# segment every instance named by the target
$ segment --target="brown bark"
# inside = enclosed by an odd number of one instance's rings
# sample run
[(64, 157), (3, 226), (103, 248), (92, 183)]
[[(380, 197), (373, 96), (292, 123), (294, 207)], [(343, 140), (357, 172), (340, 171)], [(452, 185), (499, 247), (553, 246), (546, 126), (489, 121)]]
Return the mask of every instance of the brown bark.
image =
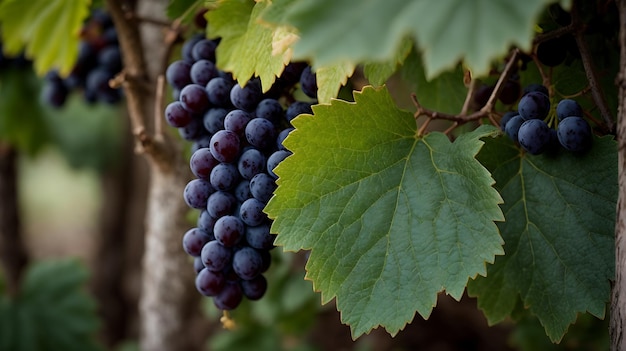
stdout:
[(136, 150), (148, 159), (150, 174), (146, 219), (145, 243), (139, 312), (139, 348), (144, 351), (166, 350), (170, 351), (199, 349), (202, 341), (187, 336), (195, 317), (199, 312), (198, 306), (199, 296), (195, 289), (192, 264), (181, 247), (182, 236), (189, 226), (184, 220), (188, 209), (182, 197), (182, 190), (190, 177), (187, 163), (184, 159), (180, 143), (164, 135), (159, 126), (162, 106), (156, 106), (158, 102), (156, 84), (158, 75), (163, 73), (161, 63), (166, 60), (168, 44), (164, 43), (164, 30), (149, 23), (142, 24), (139, 18), (161, 18), (165, 13), (166, 0), (145, 0), (137, 2), (136, 16), (128, 16), (121, 0), (107, 0), (107, 5), (117, 29), (124, 63), (124, 74), (121, 78), (125, 93), (132, 131), (136, 141)]
[(616, 219), (615, 242), (616, 246), (615, 253), (616, 274), (613, 286), (610, 310), (610, 325), (611, 349), (617, 351), (626, 350), (626, 340), (624, 328), (626, 324), (626, 115), (626, 61), (626, 0), (619, 0), (618, 4), (620, 17), (620, 71), (618, 77), (619, 90), (618, 103), (617, 139), (618, 143), (618, 198)]
[(9, 294), (14, 296), (18, 293), (22, 274), (23, 271), (28, 262), (28, 257), (22, 235), (19, 211), (19, 206), (17, 186), (17, 151), (12, 146), (0, 143), (0, 257), (7, 287)]

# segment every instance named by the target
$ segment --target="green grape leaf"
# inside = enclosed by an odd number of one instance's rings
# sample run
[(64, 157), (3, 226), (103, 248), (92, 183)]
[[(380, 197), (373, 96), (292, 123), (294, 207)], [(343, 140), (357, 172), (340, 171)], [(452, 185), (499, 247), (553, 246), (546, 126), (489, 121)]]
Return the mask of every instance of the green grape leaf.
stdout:
[(294, 152), (276, 167), (278, 188), (265, 210), (273, 220), (272, 231), (278, 233), (276, 244), (287, 250), (311, 250), (307, 266), (307, 278), (313, 281), (314, 289), (322, 292), (322, 304), (335, 298), (344, 323), (349, 324), (355, 338), (382, 324), (390, 334), (395, 334), (414, 318), (416, 310), (426, 319), (435, 305), (438, 293), (443, 291), (460, 300), (469, 278), (486, 272), (486, 262), (493, 262), (496, 255), (503, 253), (502, 241), (494, 221), (504, 220), (498, 204), (503, 200), (492, 186), (494, 181), (486, 169), (474, 158), (482, 144), (480, 138), (494, 133), (495, 128), (486, 126), (462, 135), (453, 143), (442, 133), (435, 132), (418, 137), (416, 123), (411, 113), (398, 109), (386, 88), (365, 87), (362, 92), (354, 93), (355, 103), (333, 99), (329, 105), (320, 104), (313, 107), (314, 115), (303, 114), (292, 120), (295, 130), (285, 139), (285, 146)]
[(0, 335), (12, 335), (10, 339), (0, 342), (7, 349), (18, 351), (39, 350), (93, 351), (102, 349), (95, 341), (95, 333), (99, 325), (96, 310), (95, 301), (83, 291), (87, 278), (87, 270), (75, 260), (39, 262), (31, 267), (25, 275), (20, 294), (16, 299), (0, 302), (0, 309), (5, 309), (9, 312), (0, 326)]
[(611, 137), (597, 138), (591, 151), (583, 155), (575, 155), (562, 151), (555, 155), (532, 156), (523, 153), (505, 137), (488, 140), (477, 158), (492, 172), (497, 187), (504, 200), (503, 210), (506, 220), (498, 225), (506, 243), (504, 247), (506, 254), (497, 258), (495, 264), (488, 267), (486, 278), (479, 277), (469, 284), (468, 291), (472, 296), (478, 296), (478, 306), (484, 310), (490, 323), (499, 322), (511, 314), (520, 299), (526, 309), (537, 317), (553, 342), (559, 341), (580, 312), (588, 312), (602, 319), (610, 295), (610, 281), (614, 276), (614, 231), (617, 185), (617, 163), (616, 144)]
[[(208, 24), (207, 33), (209, 37), (221, 37), (222, 39), (217, 49), (217, 66), (224, 70), (232, 73), (242, 86), (253, 76), (260, 76), (263, 91), (267, 91), (282, 72), (285, 66), (290, 61), (291, 53), (289, 42), (290, 31), (282, 26), (273, 26), (262, 22), (258, 17), (268, 5), (269, 1), (235, 0), (226, 0), (218, 3), (218, 7), (207, 14)], [(284, 43), (281, 45), (274, 45), (274, 43)], [(286, 40), (287, 44), (282, 42)]]
[(315, 70), (317, 85), (318, 85), (317, 98), (319, 103), (329, 103), (331, 98), (335, 98), (337, 95), (341, 86), (346, 84), (349, 77), (351, 77), (354, 71), (355, 67), (354, 65), (348, 62), (344, 62), (329, 66), (321, 67)]
[(403, 41), (402, 45), (391, 60), (382, 62), (370, 62), (365, 64), (363, 68), (363, 72), (365, 76), (373, 86), (381, 86), (395, 73), (399, 65), (402, 65), (411, 51), (414, 43), (408, 39)]
[[(322, 66), (338, 61), (351, 61), (355, 63), (390, 60), (401, 44), (402, 39), (409, 33), (417, 42), (423, 54), (427, 78), (431, 79), (438, 74), (455, 66), (462, 58), (476, 76), (487, 74), (491, 61), (505, 54), (512, 44), (529, 49), (533, 33), (534, 23), (545, 6), (554, 1), (550, 0), (513, 1), (509, 0), (463, 0), (441, 1), (419, 0), (412, 1), (398, 0), (375, 0), (358, 2), (327, 0), (301, 0), (292, 2), (282, 22), (296, 27), (301, 38), (294, 46), (294, 54), (297, 59), (311, 59), (315, 66)], [(569, 1), (561, 1), (568, 7)]]
[(171, 0), (167, 6), (166, 15), (171, 19), (183, 18), (184, 19), (189, 20), (194, 17), (195, 11), (203, 7), (205, 0)]
[(6, 53), (16, 55), (25, 50), (25, 55), (34, 60), (34, 68), (38, 75), (42, 75), (53, 69), (58, 69), (59, 73), (64, 76), (70, 73), (78, 55), (79, 33), (84, 20), (88, 17), (90, 0), (31, 0), (27, 1), (15, 0), (5, 0), (0, 3), (0, 21), (3, 47)]

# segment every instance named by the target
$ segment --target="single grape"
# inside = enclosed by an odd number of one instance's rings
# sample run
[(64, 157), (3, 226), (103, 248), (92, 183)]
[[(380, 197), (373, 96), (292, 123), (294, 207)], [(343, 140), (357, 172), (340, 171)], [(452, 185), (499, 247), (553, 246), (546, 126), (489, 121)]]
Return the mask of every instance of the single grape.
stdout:
[(557, 116), (559, 121), (562, 121), (564, 118), (572, 116), (583, 117), (583, 111), (581, 106), (575, 100), (569, 99), (563, 99), (557, 104), (556, 111)]
[(214, 189), (225, 191), (233, 189), (239, 182), (240, 176), (236, 166), (234, 164), (226, 163), (220, 163), (211, 170), (210, 176), (210, 182)]
[(171, 126), (179, 128), (183, 127), (187, 125), (194, 119), (194, 114), (185, 109), (180, 101), (173, 101), (166, 106), (165, 113), (165, 119), (167, 123)]
[(266, 221), (256, 226), (250, 226), (246, 227), (245, 234), (245, 239), (249, 246), (257, 249), (268, 250), (272, 249), (274, 245), (274, 236), (270, 232), (270, 226)]
[(201, 270), (205, 268), (204, 263), (203, 265), (201, 257), (194, 257), (194, 271), (195, 271), (197, 275)]
[(176, 89), (181, 90), (187, 85), (192, 83), (190, 76), (191, 65), (187, 62), (180, 60), (172, 62), (167, 68), (166, 71), (166, 79), (170, 86)]
[(258, 250), (258, 251), (262, 258), (263, 262), (261, 270), (261, 273), (263, 273), (267, 271), (271, 265), (272, 261), (272, 258), (270, 252), (267, 250)]
[(245, 128), (249, 121), (253, 119), (255, 116), (247, 112), (239, 109), (236, 109), (231, 111), (225, 116), (223, 124), (224, 124), (224, 129), (235, 132), (238, 136), (244, 136)]
[(237, 166), (240, 175), (245, 179), (251, 179), (257, 174), (265, 170), (266, 163), (266, 159), (262, 152), (257, 149), (253, 148), (249, 148), (240, 155)]
[(206, 208), (208, 199), (209, 197), (215, 190), (210, 183), (205, 180), (199, 179), (194, 179), (188, 182), (184, 190), (183, 195), (185, 201), (188, 206), (195, 209), (201, 209)]
[(244, 201), (241, 205), (239, 211), (239, 215), (242, 221), (248, 226), (257, 226), (261, 224), (268, 219), (267, 215), (263, 211), (265, 204), (257, 199), (251, 198)]
[(567, 56), (567, 47), (566, 42), (564, 37), (557, 37), (559, 38), (550, 39), (542, 42), (537, 45), (536, 54), (539, 61), (546, 66), (553, 67), (563, 63)]
[(230, 99), (230, 92), (234, 85), (232, 81), (223, 77), (217, 77), (210, 80), (206, 86), (206, 89), (209, 100), (213, 105), (223, 107), (231, 107), (232, 105)]
[(313, 112), (311, 107), (312, 105), (311, 103), (300, 101), (295, 101), (288, 106), (286, 113), (286, 119), (290, 122), (296, 117), (301, 114), (312, 114)]
[(241, 241), (245, 234), (245, 226), (241, 219), (235, 216), (230, 215), (226, 215), (219, 218), (216, 222), (214, 226), (214, 235), (217, 241), (221, 243), (224, 247), (232, 247)]
[(186, 125), (182, 127), (178, 128), (179, 135), (184, 139), (190, 141), (196, 140), (200, 138), (205, 134), (206, 130), (203, 125), (202, 120), (198, 119), (199, 118), (194, 118)]
[(267, 281), (265, 277), (261, 274), (250, 280), (245, 280), (241, 281), (241, 286), (244, 296), (250, 300), (254, 301), (258, 300), (263, 297), (267, 289)]
[(546, 147), (549, 145), (551, 137), (550, 128), (543, 120), (537, 119), (532, 119), (530, 120), (524, 121), (520, 127), (518, 133), (518, 139), (520, 146), (530, 154), (537, 155), (545, 151)]
[(213, 62), (203, 59), (202, 59), (192, 64), (190, 71), (190, 77), (193, 83), (198, 84), (204, 87), (207, 85), (210, 80), (218, 76), (218, 71)]
[(212, 240), (212, 237), (205, 231), (199, 228), (192, 228), (187, 231), (183, 236), (182, 243), (184, 251), (189, 255), (193, 257), (198, 257), (201, 255), (201, 251), (205, 244)]
[(207, 201), (207, 211), (211, 216), (215, 218), (219, 218), (233, 213), (237, 204), (237, 199), (231, 193), (223, 191), (216, 191), (210, 195)]
[(485, 105), (488, 101), (490, 97), (494, 90), (494, 85), (480, 84), (482, 85), (478, 86), (474, 92), (473, 97), (474, 102), (477, 106), (481, 107)]
[(298, 61), (300, 62), (291, 62), (286, 66), (281, 74), (277, 79), (277, 83), (281, 84), (285, 86), (290, 86), (295, 84), (299, 82), (301, 74), (305, 68), (309, 66), (306, 62)]
[(256, 108), (255, 113), (256, 117), (263, 118), (269, 120), (273, 123), (278, 123), (282, 119), (284, 115), (284, 111), (282, 105), (276, 99), (268, 98), (260, 101)]
[(201, 261), (205, 267), (209, 270), (217, 272), (217, 271), (221, 271), (231, 263), (232, 253), (232, 249), (224, 246), (216, 240), (209, 242), (205, 244), (201, 251)]
[(191, 146), (190, 151), (193, 155), (196, 151), (203, 148), (207, 148), (207, 150), (210, 146), (210, 139), (212, 135), (210, 134), (205, 134), (206, 130), (204, 128), (203, 130), (204, 132), (197, 138), (193, 139), (192, 145)]
[(550, 96), (548, 90), (544, 85), (536, 83), (531, 83), (525, 87), (522, 93), (524, 95), (525, 95), (531, 92), (540, 92), (546, 95), (546, 96)]
[(313, 98), (317, 98), (317, 87), (316, 74), (312, 70), (310, 66), (307, 66), (302, 72), (299, 81), (301, 89), (307, 96)]
[(591, 128), (587, 121), (584, 118), (575, 116), (563, 118), (558, 125), (557, 134), (560, 144), (567, 150), (575, 152), (583, 152), (590, 149), (592, 142), (592, 133)]
[(213, 62), (215, 62), (215, 53), (217, 45), (214, 41), (206, 39), (202, 39), (194, 44), (191, 52), (192, 56), (195, 61), (206, 60)]
[(242, 203), (246, 200), (252, 197), (252, 195), (250, 189), (250, 181), (243, 178), (234, 190), (234, 194), (237, 200), (241, 203)]
[(211, 172), (215, 166), (217, 166), (220, 162), (214, 158), (210, 151), (211, 150), (207, 147), (201, 148), (194, 152), (190, 158), (190, 168), (192, 172), (197, 178), (204, 179), (209, 179)]
[(251, 247), (243, 247), (236, 251), (233, 256), (232, 265), (234, 271), (241, 279), (246, 280), (250, 280), (261, 274), (263, 264), (263, 260), (261, 256), (257, 250)]
[(68, 89), (65, 85), (62, 80), (55, 80), (53, 81), (46, 81), (43, 87), (41, 95), (44, 102), (53, 107), (59, 108), (63, 106), (66, 100), (69, 93)]
[(267, 159), (267, 173), (276, 180), (279, 176), (274, 173), (274, 168), (287, 157), (292, 154), (290, 151), (284, 150), (279, 150), (275, 152)]
[(202, 120), (204, 127), (209, 133), (214, 134), (220, 130), (224, 129), (224, 124), (226, 115), (228, 114), (228, 110), (221, 108), (210, 108), (204, 115)]
[(196, 287), (199, 292), (205, 296), (216, 296), (222, 291), (226, 284), (226, 280), (223, 273), (209, 270), (205, 268), (200, 271), (197, 275), (195, 281)]
[(514, 104), (518, 100), (520, 96), (521, 90), (521, 86), (519, 81), (510, 79), (505, 82), (503, 87), (498, 98), (503, 104), (508, 105)]
[(102, 49), (98, 54), (98, 64), (105, 69), (111, 73), (115, 74), (121, 71), (123, 66), (122, 61), (121, 53), (119, 47), (115, 45), (111, 45)]
[(236, 308), (241, 302), (243, 298), (243, 292), (241, 287), (239, 283), (235, 282), (227, 282), (222, 289), (219, 294), (213, 297), (213, 300), (216, 307), (221, 310), (232, 310)]
[(250, 181), (250, 191), (253, 197), (259, 200), (264, 203), (267, 203), (272, 196), (274, 191), (276, 188), (276, 183), (272, 177), (265, 173), (259, 173), (253, 177)]
[(197, 220), (197, 227), (207, 232), (208, 233), (212, 236), (213, 236), (213, 228), (216, 221), (216, 218), (212, 217), (207, 210), (202, 210)]
[(243, 88), (238, 84), (234, 84), (230, 92), (230, 98), (232, 105), (239, 109), (250, 112), (253, 112), (260, 101), (262, 97), (262, 93), (260, 85), (257, 80), (250, 80)]
[(182, 89), (180, 93), (180, 100), (184, 108), (193, 113), (204, 114), (208, 109), (210, 105), (209, 99), (206, 91), (202, 85), (196, 84), (189, 84)]
[(520, 115), (524, 120), (537, 119), (543, 119), (547, 116), (550, 109), (550, 102), (548, 96), (542, 93), (538, 92), (530, 92), (522, 97), (518, 105), (518, 111)]
[(511, 118), (507, 123), (505, 128), (505, 132), (510, 139), (517, 143), (518, 141), (518, 135), (519, 129), (524, 120), (520, 115), (516, 115)]
[(195, 34), (183, 43), (183, 45), (181, 49), (181, 53), (184, 61), (190, 64), (192, 64), (196, 61), (193, 57), (192, 52), (194, 45), (201, 40), (205, 39), (205, 35), (199, 33)]
[(254, 118), (246, 125), (245, 132), (246, 139), (250, 144), (259, 149), (264, 149), (269, 146), (273, 146), (275, 142), (276, 135), (276, 131), (274, 125), (269, 120), (261, 118)]
[(500, 121), (500, 127), (503, 132), (505, 131), (505, 128), (508, 121), (513, 117), (520, 114), (517, 113), (517, 111), (507, 111), (502, 117)]
[(215, 159), (221, 162), (228, 163), (234, 162), (240, 154), (240, 140), (236, 133), (228, 130), (220, 130), (213, 135), (211, 139), (210, 148), (211, 153)]

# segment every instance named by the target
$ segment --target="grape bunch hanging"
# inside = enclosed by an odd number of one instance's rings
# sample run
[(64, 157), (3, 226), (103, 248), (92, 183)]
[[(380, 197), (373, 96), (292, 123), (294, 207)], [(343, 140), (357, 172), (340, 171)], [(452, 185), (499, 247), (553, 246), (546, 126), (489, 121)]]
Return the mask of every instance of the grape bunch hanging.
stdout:
[[(235, 309), (244, 298), (257, 301), (266, 293), (267, 283), (264, 273), (270, 266), (274, 237), (270, 232), (271, 221), (263, 211), (275, 189), (277, 176), (272, 170), (291, 153), (281, 143), (293, 128), (289, 122), (300, 113), (312, 113), (311, 106), (317, 95), (316, 78), (306, 63), (290, 63), (269, 91), (263, 94), (259, 79), (254, 78), (241, 85), (231, 75), (217, 68), (215, 55), (219, 40), (210, 40), (201, 35), (196, 35), (183, 43), (181, 59), (170, 63), (166, 71), (166, 80), (173, 90), (174, 100), (165, 107), (165, 121), (177, 129), (183, 139), (193, 142), (190, 168), (195, 177), (185, 187), (183, 196), (189, 207), (199, 210), (197, 225), (184, 233), (182, 243), (184, 251), (194, 258), (197, 290), (203, 295), (211, 297), (218, 308), (225, 311)], [(294, 101), (292, 92), (298, 84), (304, 94), (310, 97), (309, 101)]]
[[(525, 90), (518, 104), (518, 109), (504, 114), (500, 122), (502, 131), (528, 153), (536, 155), (546, 152), (555, 151), (560, 147), (575, 153), (581, 153), (590, 149), (592, 144), (592, 130), (583, 113), (581, 106), (574, 99), (561, 99), (556, 106), (556, 119), (548, 117), (551, 107), (547, 87), (537, 84), (530, 84)], [(556, 125), (556, 128), (551, 128), (550, 125)]]
[(104, 102), (110, 104), (116, 104), (122, 97), (121, 89), (111, 87), (108, 82), (123, 69), (122, 60), (117, 37), (117, 33), (110, 15), (100, 10), (95, 10), (81, 28), (81, 39), (79, 43), (79, 50), (77, 60), (70, 74), (64, 78), (59, 76), (58, 71), (51, 71), (46, 74), (42, 95), (44, 102), (53, 107), (59, 108), (65, 105), (67, 98), (72, 91), (81, 91), (85, 101), (89, 103)]

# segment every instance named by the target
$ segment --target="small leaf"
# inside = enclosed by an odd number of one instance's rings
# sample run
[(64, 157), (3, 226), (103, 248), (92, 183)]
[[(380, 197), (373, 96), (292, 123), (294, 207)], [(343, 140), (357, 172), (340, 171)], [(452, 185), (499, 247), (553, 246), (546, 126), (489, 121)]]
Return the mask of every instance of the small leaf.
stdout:
[(53, 69), (57, 69), (62, 76), (70, 73), (78, 54), (79, 32), (83, 22), (89, 13), (90, 0), (6, 0), (0, 3), (0, 23), (2, 27), (2, 40), (6, 53), (17, 55), (25, 48), (25, 55), (34, 60), (34, 67), (38, 75), (42, 75)]
[(469, 283), (468, 293), (478, 297), (478, 305), (485, 313), (490, 323), (496, 323), (511, 315), (519, 299), (530, 312), (538, 317), (547, 334), (554, 343), (559, 341), (580, 312), (588, 312), (600, 318), (604, 317), (605, 305), (609, 300), (610, 281), (614, 276), (614, 232), (617, 180), (617, 159), (615, 142), (609, 137), (596, 139), (592, 150), (584, 155), (574, 155), (564, 151), (556, 155), (535, 156), (524, 154), (507, 139), (503, 137), (488, 141), (479, 155), (479, 160), (491, 171), (496, 181), (496, 186), (505, 201), (502, 207), (507, 221), (498, 225), (505, 241), (505, 255), (497, 258), (495, 264), (488, 267), (486, 279), (481, 277)]
[(439, 292), (444, 291), (457, 299), (461, 297), (469, 277), (486, 273), (485, 262), (493, 262), (495, 255), (502, 254), (502, 241), (494, 221), (504, 219), (498, 205), (501, 201), (489, 173), (474, 157), (482, 145), (480, 138), (493, 133), (495, 128), (486, 126), (461, 136), (452, 144), (444, 134), (432, 133), (422, 137), (416, 137), (417, 127), (412, 114), (398, 109), (386, 89), (365, 88), (361, 93), (355, 93), (355, 103), (333, 100), (330, 105), (313, 106), (314, 115), (301, 115), (292, 121), (296, 128), (285, 141), (285, 146), (294, 152), (275, 169), (279, 177), (277, 190), (265, 209), (274, 220), (272, 231), (279, 233), (275, 242), (286, 250), (312, 249), (307, 265), (307, 278), (313, 281), (315, 289), (322, 292), (322, 302), (326, 303), (335, 297), (344, 323), (351, 326), (353, 336), (357, 337), (380, 325), (394, 335), (419, 312), (424, 318), (429, 316)]
[(294, 45), (295, 59), (311, 59), (316, 67), (347, 60), (355, 63), (391, 60), (407, 33), (417, 40), (424, 57), (427, 78), (431, 79), (440, 73), (456, 66), (462, 58), (476, 76), (487, 74), (491, 61), (505, 54), (512, 44), (528, 49), (531, 43), (534, 23), (540, 13), (552, 0), (513, 1), (509, 0), (438, 1), (422, 0), (409, 1), (401, 0), (374, 0), (357, 2), (326, 0), (300, 0), (291, 3), (282, 23), (296, 27), (302, 39)]
[(193, 18), (196, 10), (202, 8), (206, 0), (171, 0), (168, 5), (166, 11), (167, 16), (171, 19), (176, 19), (183, 16), (187, 18)]
[(355, 68), (351, 63), (346, 62), (335, 64), (337, 65), (320, 67), (315, 71), (318, 88), (317, 97), (319, 103), (329, 103), (331, 98), (335, 98), (337, 95), (341, 86), (346, 84), (349, 77), (351, 77)]
[[(208, 24), (207, 34), (211, 37), (221, 37), (222, 39), (217, 49), (217, 66), (224, 70), (232, 73), (242, 86), (253, 76), (259, 76), (261, 80), (263, 91), (267, 91), (282, 72), (285, 66), (289, 62), (291, 54), (290, 45), (286, 45), (274, 51), (273, 41), (284, 39), (286, 28), (267, 25), (260, 21), (259, 16), (268, 5), (269, 1), (263, 1), (255, 2), (251, 0), (227, 0), (219, 2), (218, 7), (207, 14)], [(282, 34), (275, 38), (276, 31)]]

